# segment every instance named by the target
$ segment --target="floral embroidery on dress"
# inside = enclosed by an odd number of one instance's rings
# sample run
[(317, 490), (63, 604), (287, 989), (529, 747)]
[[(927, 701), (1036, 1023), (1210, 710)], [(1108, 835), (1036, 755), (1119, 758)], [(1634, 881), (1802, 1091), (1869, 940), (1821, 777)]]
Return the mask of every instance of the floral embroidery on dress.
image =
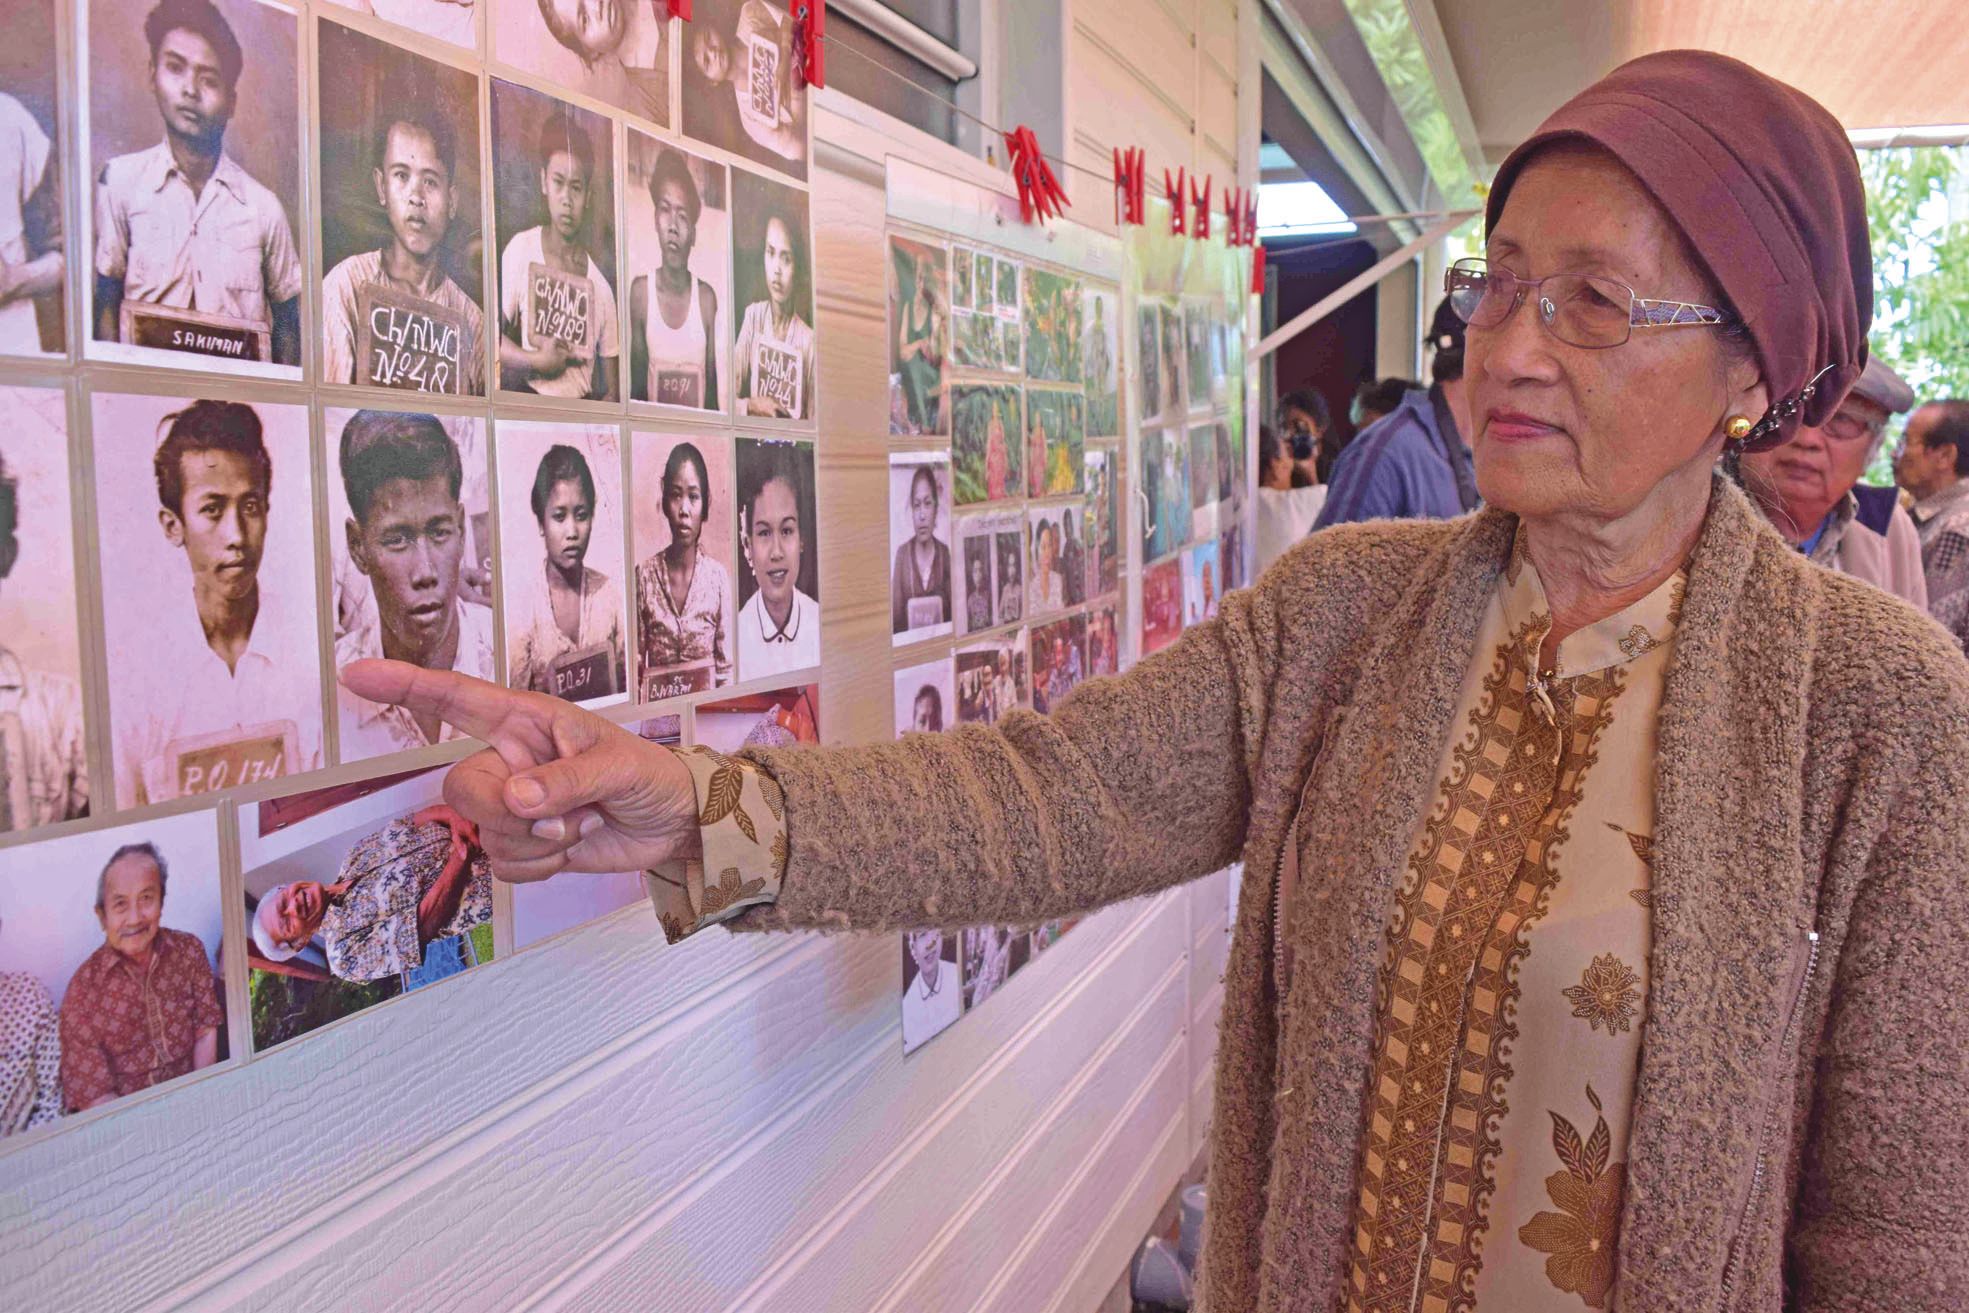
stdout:
[(1617, 646), (1628, 659), (1635, 659), (1661, 645), (1643, 626), (1636, 624), (1630, 628), (1629, 633), (1617, 641)]
[(1590, 1028), (1596, 1031), (1604, 1024), (1609, 1035), (1628, 1031), (1635, 1014), (1639, 976), (1611, 953), (1595, 957), (1583, 973), (1580, 985), (1563, 989), (1563, 993), (1574, 1005), (1572, 1015), (1589, 1021)]
[(1544, 1266), (1549, 1280), (1560, 1290), (1579, 1295), (1589, 1308), (1605, 1308), (1614, 1283), (1619, 1217), (1624, 1187), (1625, 1163), (1609, 1163), (1611, 1138), (1600, 1100), (1589, 1083), (1585, 1092), (1597, 1115), (1592, 1134), (1583, 1141), (1571, 1123), (1558, 1112), (1547, 1109), (1553, 1123), (1552, 1143), (1564, 1170), (1546, 1177), (1546, 1190), (1559, 1212), (1540, 1212), (1518, 1230), (1519, 1240), (1530, 1248), (1549, 1255)]
[(704, 903), (702, 914), (708, 917), (726, 909), (744, 898), (750, 897), (762, 891), (766, 885), (763, 877), (743, 881), (737, 867), (728, 867), (720, 873), (719, 883), (715, 886), (707, 884), (704, 890)]

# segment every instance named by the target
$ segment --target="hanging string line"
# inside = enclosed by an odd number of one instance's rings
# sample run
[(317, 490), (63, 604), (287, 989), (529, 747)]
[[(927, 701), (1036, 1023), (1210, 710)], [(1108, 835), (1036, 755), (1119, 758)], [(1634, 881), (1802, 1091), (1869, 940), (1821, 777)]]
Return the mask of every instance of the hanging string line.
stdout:
[[(1007, 135), (1005, 130), (974, 114), (930, 88), (851, 45), (844, 44), (831, 35), (823, 34), (822, 41), (835, 52), (846, 52), (881, 73), (906, 85), (991, 134), (994, 147)], [(1430, 210), (1342, 217), (1329, 222), (1367, 225), (1430, 220), (1456, 215), (1462, 217), (1475, 215), (1479, 211), (1471, 209), (1462, 211)], [(1042, 157), (1059, 167), (1080, 173), (1110, 188), (1116, 182), (1111, 175), (1044, 152)]]

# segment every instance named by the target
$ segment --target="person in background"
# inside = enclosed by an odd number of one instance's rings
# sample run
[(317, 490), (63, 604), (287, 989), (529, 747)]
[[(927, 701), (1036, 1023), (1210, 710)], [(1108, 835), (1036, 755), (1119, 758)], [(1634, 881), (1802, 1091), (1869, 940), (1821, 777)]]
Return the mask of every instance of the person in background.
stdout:
[(1894, 464), (1898, 484), (1915, 499), (1910, 513), (1918, 531), (1930, 614), (1947, 628), (1969, 653), (1969, 400), (1944, 400), (1926, 403), (1911, 414)]
[(444, 804), (434, 804), (360, 839), (351, 849), (332, 884), (298, 880), (274, 887), (257, 904), (249, 927), (256, 949), (267, 960), (282, 963), (302, 951), (320, 932), (328, 968), (339, 979), (354, 982), (375, 981), (422, 965), (424, 950), (434, 941), (468, 932), (491, 919), (490, 864), (479, 843), (478, 829)]
[(65, 991), (60, 1020), (61, 1079), (66, 1110), (79, 1113), (216, 1063), (223, 1015), (207, 951), (197, 935), (160, 926), (169, 878), (164, 857), (148, 842), (118, 847), (99, 874), (94, 907), (106, 941), (77, 968)]
[[(90, 813), (90, 792), (81, 692), (73, 679), (28, 665), (6, 643), (11, 634), (0, 633), (0, 750), (8, 754), (0, 770), (0, 818), (0, 834), (84, 817)], [(21, 492), (18, 476), (11, 472), (4, 453), (0, 453), (0, 587), (4, 587), (20, 558)], [(24, 778), (24, 790), (15, 788), (5, 777), (17, 759)], [(25, 797), (25, 814), (14, 814), (17, 793)], [(45, 508), (55, 514), (66, 515), (66, 506)]]
[(38, 978), (29, 972), (0, 971), (0, 1139), (54, 1123), (62, 1115), (59, 1018), (46, 988)]
[(1256, 530), (1257, 570), (1260, 574), (1277, 558), (1312, 531), (1329, 492), (1325, 485), (1296, 486), (1293, 480), (1296, 465), (1276, 430), (1263, 424), (1259, 428), (1259, 483), (1256, 502)]
[(1350, 406), (1349, 419), (1357, 435), (1384, 416), (1395, 410), (1408, 391), (1421, 389), (1422, 385), (1418, 381), (1399, 377), (1376, 379), (1365, 379), (1358, 386)]
[(1824, 426), (1802, 425), (1793, 441), (1777, 447), (1743, 454), (1739, 467), (1743, 484), (1761, 510), (1783, 536), (1810, 559), (1872, 583), (1924, 610), (1927, 605), (1919, 538), (1894, 489), (1873, 487), (1857, 482), (1882, 445), (1888, 415), (1904, 413), (1913, 405), (1913, 392), (1904, 380), (1876, 357), (1869, 360), (1859, 381)]
[(1292, 486), (1298, 488), (1324, 484), (1339, 448), (1331, 445), (1336, 437), (1329, 408), (1323, 396), (1310, 388), (1291, 391), (1279, 400), (1278, 421), (1292, 458)]
[(1395, 410), (1355, 438), (1334, 464), (1329, 493), (1317, 527), (1386, 518), (1452, 518), (1476, 508), (1479, 502), (1465, 409), (1464, 364), (1465, 328), (1446, 299), (1438, 305), (1430, 330), (1432, 387), (1406, 393)]

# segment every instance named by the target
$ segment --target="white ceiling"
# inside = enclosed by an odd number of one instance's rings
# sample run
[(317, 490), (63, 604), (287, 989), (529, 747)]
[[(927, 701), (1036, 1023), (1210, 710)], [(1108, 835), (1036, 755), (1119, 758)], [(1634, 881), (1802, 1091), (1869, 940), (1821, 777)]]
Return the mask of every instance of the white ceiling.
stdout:
[(1493, 166), (1564, 100), (1623, 61), (1651, 51), (1689, 47), (1713, 49), (1746, 61), (1821, 101), (1849, 129), (1969, 123), (1969, 6), (1962, 0), (1410, 0), (1412, 7), (1433, 4), (1484, 154)]

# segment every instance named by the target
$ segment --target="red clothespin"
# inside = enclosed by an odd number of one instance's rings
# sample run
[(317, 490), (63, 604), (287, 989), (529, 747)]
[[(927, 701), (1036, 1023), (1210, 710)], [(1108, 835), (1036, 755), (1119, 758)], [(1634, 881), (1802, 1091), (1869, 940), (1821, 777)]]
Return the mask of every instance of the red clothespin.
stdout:
[(1035, 214), (1041, 221), (1059, 216), (1070, 204), (1030, 128), (1021, 125), (1004, 135), (1011, 171), (1018, 188), (1022, 218), (1028, 224), (1035, 222)]
[(1243, 188), (1227, 187), (1224, 197), (1224, 208), (1226, 216), (1226, 241), (1228, 246), (1235, 247), (1246, 244), (1247, 240), (1243, 222)]
[(1255, 244), (1258, 240), (1258, 226), (1257, 222), (1258, 208), (1257, 191), (1255, 187), (1244, 194), (1244, 238), (1247, 245)]
[(1262, 295), (1265, 289), (1266, 262), (1266, 251), (1261, 243), (1253, 243), (1252, 286), (1251, 291), (1253, 295)]
[(806, 85), (825, 88), (825, 0), (794, 0), (793, 17), (796, 25), (794, 32), (794, 48)]
[(667, 8), (670, 17), (684, 21), (692, 21), (692, 0), (667, 0)]
[(1211, 212), (1210, 203), (1214, 178), (1207, 176), (1202, 189), (1199, 193), (1193, 178), (1190, 183), (1190, 198), (1194, 213), (1191, 236), (1200, 240), (1206, 240), (1210, 237), (1211, 223)]
[(1166, 196), (1170, 207), (1170, 232), (1172, 236), (1186, 235), (1188, 231), (1187, 177), (1185, 169), (1179, 168), (1174, 176), (1165, 168), (1164, 172)]
[(1117, 146), (1113, 151), (1117, 226), (1129, 224), (1140, 225), (1144, 222), (1145, 196), (1145, 178), (1144, 153), (1141, 147), (1132, 147), (1124, 151)]

